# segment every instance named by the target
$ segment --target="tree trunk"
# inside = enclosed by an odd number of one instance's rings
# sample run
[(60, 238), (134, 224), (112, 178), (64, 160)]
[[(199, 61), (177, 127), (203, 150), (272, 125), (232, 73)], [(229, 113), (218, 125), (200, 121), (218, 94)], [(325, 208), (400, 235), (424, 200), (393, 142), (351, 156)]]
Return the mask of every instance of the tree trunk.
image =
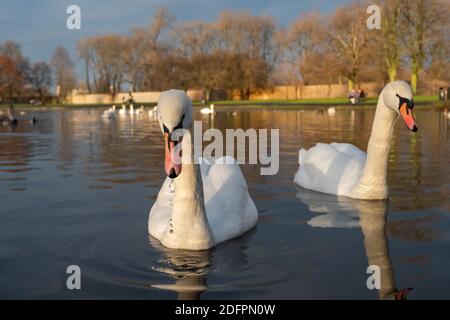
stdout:
[(89, 95), (91, 93), (91, 89), (89, 75), (89, 64), (87, 59), (86, 58), (85, 65), (86, 80), (86, 84), (88, 91)]
[(415, 67), (412, 68), (411, 77), (411, 85), (413, 92), (413, 94), (417, 94), (418, 84), (418, 76), (419, 70)]
[(350, 93), (354, 87), (354, 80), (350, 78), (348, 80), (348, 89)]
[(396, 66), (394, 69), (394, 67), (390, 67), (388, 71), (389, 77), (390, 82), (392, 82), (396, 80), (397, 80), (397, 70)]

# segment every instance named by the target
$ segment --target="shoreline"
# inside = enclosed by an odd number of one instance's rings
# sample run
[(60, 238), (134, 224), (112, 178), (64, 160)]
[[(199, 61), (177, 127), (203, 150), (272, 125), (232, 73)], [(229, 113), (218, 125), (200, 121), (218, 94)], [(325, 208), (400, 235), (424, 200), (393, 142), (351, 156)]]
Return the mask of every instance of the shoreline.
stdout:
[[(300, 101), (302, 100), (276, 100), (272, 101), (258, 100), (243, 101), (239, 100), (217, 101), (210, 102), (215, 105), (216, 109), (230, 110), (233, 109), (277, 109), (281, 110), (285, 109), (289, 110), (294, 109), (311, 109), (318, 110), (333, 107), (341, 109), (370, 109), (377, 105), (377, 99), (372, 98), (357, 104), (346, 103), (341, 99), (331, 99), (327, 101), (323, 99)], [(12, 104), (16, 109), (48, 109), (71, 108), (109, 108), (114, 104), (59, 104), (47, 104), (38, 106), (30, 104)], [(437, 109), (450, 107), (450, 101), (440, 101), (433, 97), (419, 97), (415, 102), (415, 106), (420, 109)], [(193, 101), (193, 108), (207, 108), (210, 103), (204, 104), (198, 101)], [(133, 105), (140, 106), (142, 105), (146, 108), (153, 108), (157, 103), (136, 103)], [(7, 108), (10, 104), (0, 104), (0, 109)]]

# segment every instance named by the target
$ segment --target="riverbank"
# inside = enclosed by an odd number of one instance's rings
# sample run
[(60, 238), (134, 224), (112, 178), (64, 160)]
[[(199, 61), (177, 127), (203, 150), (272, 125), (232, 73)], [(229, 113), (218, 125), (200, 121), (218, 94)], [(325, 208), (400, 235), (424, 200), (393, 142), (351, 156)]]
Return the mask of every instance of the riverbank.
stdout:
[[(377, 103), (378, 98), (368, 98), (355, 105), (351, 104), (347, 98), (323, 98), (319, 99), (284, 100), (279, 99), (267, 100), (227, 100), (215, 101), (209, 102), (220, 108), (263, 108), (267, 107), (272, 108), (319, 108), (335, 106), (341, 108), (361, 108), (375, 106)], [(112, 106), (110, 104), (52, 104), (37, 106), (30, 104), (14, 104), (14, 107), (18, 109), (27, 108), (87, 108), (100, 107), (104, 108)], [(438, 108), (450, 106), (450, 101), (443, 102), (439, 101), (437, 96), (415, 96), (414, 101), (417, 107), (436, 107)], [(147, 108), (150, 107), (154, 107), (157, 103), (149, 103), (137, 104), (136, 102), (135, 107), (139, 107), (142, 105)], [(200, 101), (193, 101), (194, 107), (204, 107), (210, 104), (205, 104)], [(0, 108), (5, 108), (9, 106), (9, 104), (1, 104)], [(115, 105), (119, 108), (121, 105)]]

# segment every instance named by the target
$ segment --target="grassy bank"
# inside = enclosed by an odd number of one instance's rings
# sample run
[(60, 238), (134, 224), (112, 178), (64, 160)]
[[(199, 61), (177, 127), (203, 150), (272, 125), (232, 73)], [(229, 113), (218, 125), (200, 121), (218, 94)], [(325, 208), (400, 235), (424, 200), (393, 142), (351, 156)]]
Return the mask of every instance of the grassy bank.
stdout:
[[(288, 100), (279, 99), (265, 100), (229, 100), (211, 101), (217, 107), (253, 107), (257, 108), (266, 107), (281, 107), (285, 108), (306, 107), (317, 107), (340, 106), (355, 107), (374, 106), (377, 102), (377, 98), (371, 98), (365, 99), (356, 105), (350, 104), (348, 98), (320, 98), (316, 99), (310, 99)], [(25, 108), (30, 108), (34, 107), (38, 108), (42, 107), (49, 108), (61, 108), (65, 107), (74, 108), (89, 108), (100, 107), (104, 108), (112, 106), (109, 104), (51, 104), (39, 106), (35, 106), (28, 104), (14, 104), (14, 107), (18, 109)], [(415, 96), (414, 100), (417, 106), (429, 106), (431, 105), (439, 107), (450, 106), (450, 101), (440, 104), (437, 96)], [(155, 106), (155, 103), (135, 103), (135, 108), (144, 105), (146, 108)], [(204, 107), (206, 106), (199, 101), (194, 101), (193, 104), (197, 107)], [(0, 108), (5, 108), (9, 106), (9, 104), (1, 104)], [(115, 105), (120, 109), (120, 105)]]
[[(318, 105), (322, 106), (333, 105), (351, 105), (348, 98), (319, 98), (315, 99), (309, 99), (287, 100), (280, 99), (266, 100), (223, 100), (211, 102), (218, 106), (227, 105), (225, 106), (242, 105), (256, 105), (260, 106), (269, 105), (304, 105), (313, 106)], [(439, 101), (437, 96), (415, 96), (414, 101), (418, 104), (435, 103)], [(378, 98), (366, 98), (357, 105), (376, 105)]]

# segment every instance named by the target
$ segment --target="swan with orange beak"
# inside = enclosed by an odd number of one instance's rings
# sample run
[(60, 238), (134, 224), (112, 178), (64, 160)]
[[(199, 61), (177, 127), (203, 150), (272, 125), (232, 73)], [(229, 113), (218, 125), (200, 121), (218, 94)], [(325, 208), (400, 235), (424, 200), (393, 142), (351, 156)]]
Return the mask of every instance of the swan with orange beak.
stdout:
[(308, 150), (303, 149), (299, 150), (299, 162), (300, 166), (293, 181), (302, 187), (316, 191), (359, 199), (374, 200), (388, 199), (387, 172), (388, 160), (394, 125), (400, 116), (408, 129), (415, 133), (418, 129), (413, 112), (414, 107), (412, 90), (409, 84), (403, 81), (395, 81), (386, 85), (379, 96), (366, 154), (353, 145), (345, 143), (333, 143), (329, 144), (319, 143)]
[(216, 160), (214, 164), (199, 160), (194, 154), (193, 141), (190, 130), (193, 120), (193, 109), (191, 100), (183, 90), (170, 90), (162, 93), (158, 100), (158, 119), (164, 139), (164, 152), (165, 156), (164, 169), (167, 177), (149, 214), (148, 229), (149, 233), (167, 247), (176, 249), (197, 250), (203, 250), (208, 249), (223, 241), (238, 237), (255, 226), (258, 218), (258, 212), (248, 192), (247, 185), (239, 166), (232, 157), (223, 157)]

